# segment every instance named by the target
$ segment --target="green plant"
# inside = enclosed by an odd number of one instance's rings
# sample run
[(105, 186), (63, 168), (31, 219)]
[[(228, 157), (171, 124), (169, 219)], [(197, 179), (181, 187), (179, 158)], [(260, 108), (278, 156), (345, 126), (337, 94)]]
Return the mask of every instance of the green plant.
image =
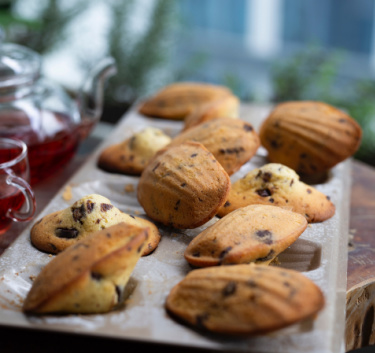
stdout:
[(175, 4), (173, 0), (157, 0), (154, 5), (151, 11), (148, 27), (140, 34), (138, 33), (134, 34), (130, 27), (133, 14), (136, 3), (134, 0), (123, 1), (119, 0), (113, 0), (108, 3), (112, 19), (110, 28), (108, 34), (108, 53), (115, 58), (117, 65), (118, 71), (117, 75), (110, 79), (107, 91), (107, 101), (114, 103), (126, 103), (130, 104), (140, 97), (142, 97), (165, 84), (167, 79), (155, 74), (158, 69), (166, 67), (171, 54), (171, 44), (173, 32), (174, 20), (174, 8)]
[[(87, 6), (87, 0), (81, 0), (70, 6), (66, 6), (64, 2), (60, 0), (47, 0), (43, 1), (29, 0), (16, 0), (8, 2), (8, 6), (2, 9), (0, 13), (1, 22), (5, 35), (7, 41), (17, 43), (28, 47), (41, 54), (45, 54), (50, 52), (63, 42), (69, 38), (66, 29), (70, 24)], [(27, 8), (27, 14), (24, 12)]]

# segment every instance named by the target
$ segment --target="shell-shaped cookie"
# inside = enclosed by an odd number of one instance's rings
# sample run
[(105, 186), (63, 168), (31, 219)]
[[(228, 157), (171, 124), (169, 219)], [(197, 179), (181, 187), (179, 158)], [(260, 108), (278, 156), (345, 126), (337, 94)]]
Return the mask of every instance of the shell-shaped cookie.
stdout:
[(305, 217), (297, 213), (274, 206), (264, 205), (251, 205), (236, 210), (230, 213), (212, 225), (207, 228), (193, 239), (189, 244), (185, 251), (184, 257), (191, 265), (199, 267), (204, 267), (231, 264), (238, 264), (254, 262), (262, 264), (268, 264), (280, 253), (296, 241), (306, 228), (308, 224)]
[(222, 217), (236, 209), (253, 204), (261, 204), (272, 205), (287, 208), (294, 212), (299, 213), (306, 217), (307, 221), (310, 223), (325, 221), (333, 216), (335, 212), (335, 207), (330, 198), (315, 188), (300, 181), (297, 173), (293, 170), (284, 165), (276, 163), (269, 163), (248, 173), (242, 178), (233, 183), (229, 195), (225, 204), (218, 212), (218, 216)]
[(240, 100), (236, 96), (232, 94), (228, 94), (220, 98), (208, 103), (202, 105), (195, 110), (184, 119), (184, 131), (185, 131), (195, 126), (210, 120), (218, 118), (239, 118), (239, 112)]
[(140, 175), (147, 164), (156, 152), (164, 147), (171, 142), (171, 138), (158, 128), (148, 127), (134, 134), (122, 142), (108, 146), (100, 154), (98, 160), (98, 167), (104, 171), (128, 175)]
[(153, 251), (159, 244), (161, 237), (159, 230), (153, 223), (145, 219), (124, 213), (114, 206), (107, 198), (97, 194), (91, 194), (80, 199), (69, 207), (65, 209), (51, 213), (38, 220), (32, 227), (30, 237), (32, 244), (41, 251), (56, 254), (60, 252), (96, 231), (107, 228), (118, 223), (123, 222), (141, 227), (148, 227), (150, 231), (147, 244), (144, 249), (143, 255), (146, 255)]
[(192, 326), (202, 330), (225, 334), (240, 335), (251, 335), (262, 334), (277, 330), (313, 317), (324, 307), (325, 300), (320, 288), (312, 281), (299, 272), (271, 266), (250, 265), (220, 266), (193, 270), (171, 290), (166, 302), (166, 309), (173, 316)]
[(225, 203), (230, 187), (230, 180), (228, 175), (212, 154), (201, 144), (190, 141), (159, 151), (145, 169), (140, 178), (137, 190), (137, 196), (140, 203), (149, 217), (154, 220), (168, 226), (181, 229), (198, 227), (213, 218), (218, 210)]
[(224, 86), (195, 82), (179, 82), (168, 85), (160, 90), (154, 95), (142, 102), (139, 108), (139, 112), (147, 116), (176, 120), (182, 120), (201, 105), (219, 98), (225, 95), (231, 94), (230, 90)]
[(230, 176), (231, 175), (253, 157), (260, 145), (260, 141), (258, 135), (253, 128), (251, 124), (239, 119), (223, 118), (217, 118), (198, 125), (177, 135), (172, 141), (169, 146), (174, 146), (186, 141), (193, 141), (201, 143), (209, 150)]
[(279, 103), (263, 123), (259, 133), (262, 144), (268, 152), (269, 161), (286, 165), (300, 174), (313, 174), (326, 171), (354, 154), (357, 150), (360, 144), (362, 133), (361, 128), (357, 122), (342, 111), (322, 102), (306, 101)]
[(148, 235), (148, 229), (122, 223), (96, 232), (78, 242), (73, 246), (60, 253), (45, 266), (35, 280), (23, 304), (23, 310), (27, 313), (41, 314), (48, 313), (102, 313), (111, 310), (121, 302), (124, 289), (135, 266), (140, 257)]

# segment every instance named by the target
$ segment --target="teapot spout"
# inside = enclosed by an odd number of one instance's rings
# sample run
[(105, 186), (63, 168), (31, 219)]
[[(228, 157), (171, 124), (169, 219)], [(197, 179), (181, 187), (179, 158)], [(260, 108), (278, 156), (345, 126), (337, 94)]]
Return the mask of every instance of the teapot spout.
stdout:
[(81, 117), (82, 123), (93, 126), (100, 118), (103, 110), (104, 100), (104, 86), (107, 79), (117, 73), (116, 63), (113, 57), (107, 57), (98, 63), (91, 72), (81, 87), (78, 97), (78, 104)]

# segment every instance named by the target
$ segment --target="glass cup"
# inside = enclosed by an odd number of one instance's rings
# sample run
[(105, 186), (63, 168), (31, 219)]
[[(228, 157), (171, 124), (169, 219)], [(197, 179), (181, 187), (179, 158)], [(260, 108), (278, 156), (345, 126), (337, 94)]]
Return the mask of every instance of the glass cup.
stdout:
[(26, 144), (20, 140), (9, 138), (0, 138), (0, 234), (3, 234), (11, 225), (13, 221), (22, 222), (31, 220), (36, 210), (36, 203), (34, 194), (29, 184), (30, 179), (30, 175)]

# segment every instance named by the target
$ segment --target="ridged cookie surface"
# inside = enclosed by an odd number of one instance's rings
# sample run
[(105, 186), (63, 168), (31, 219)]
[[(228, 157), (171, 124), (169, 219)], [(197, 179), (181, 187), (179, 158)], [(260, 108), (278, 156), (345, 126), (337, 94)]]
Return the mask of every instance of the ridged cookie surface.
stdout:
[(335, 207), (328, 197), (315, 188), (300, 181), (298, 175), (291, 169), (281, 164), (275, 163), (269, 163), (248, 173), (242, 178), (233, 183), (229, 195), (225, 204), (219, 211), (218, 216), (222, 217), (238, 208), (253, 204), (261, 204), (272, 205), (287, 208), (294, 212), (302, 214), (306, 218), (309, 223), (325, 221), (333, 216), (335, 212)]
[(182, 120), (201, 105), (232, 93), (229, 89), (223, 86), (196, 82), (178, 82), (169, 85), (161, 89), (153, 96), (145, 100), (139, 107), (139, 112), (147, 116), (176, 120)]
[(140, 178), (137, 190), (137, 196), (140, 203), (149, 217), (154, 220), (168, 226), (181, 229), (198, 227), (213, 218), (218, 210), (225, 203), (230, 187), (230, 180), (228, 175), (212, 154), (201, 144), (194, 142), (187, 142), (159, 151), (145, 169)]
[(84, 197), (75, 202), (71, 207), (46, 215), (35, 223), (31, 230), (30, 238), (33, 245), (40, 250), (50, 253), (56, 254), (73, 245), (93, 232), (103, 229), (121, 222), (142, 227), (147, 227), (150, 229), (148, 242), (144, 249), (143, 255), (147, 255), (155, 249), (159, 243), (161, 236), (157, 227), (151, 222), (143, 218), (130, 215), (124, 213), (111, 204), (110, 200), (98, 194), (92, 194)]
[(230, 213), (212, 225), (207, 228), (201, 233), (192, 239), (185, 251), (184, 257), (192, 266), (202, 267), (232, 264), (237, 264), (254, 262), (262, 264), (268, 264), (280, 253), (296, 241), (306, 228), (308, 224), (305, 217), (297, 213), (274, 206), (264, 205), (251, 205), (236, 210)]
[(234, 94), (229, 94), (217, 99), (213, 101), (202, 105), (190, 114), (184, 119), (184, 130), (190, 129), (195, 126), (210, 120), (218, 118), (239, 118), (239, 112), (240, 100)]
[(148, 236), (148, 229), (121, 223), (110, 227), (96, 232), (78, 242), (73, 246), (60, 253), (45, 266), (35, 280), (23, 304), (23, 311), (27, 313), (39, 314), (50, 313), (100, 313), (107, 312), (115, 307), (121, 302), (124, 289), (135, 266), (140, 257)]
[(230, 176), (241, 168), (240, 167), (253, 157), (260, 145), (260, 140), (252, 125), (239, 119), (223, 118), (217, 118), (198, 125), (177, 135), (172, 141), (169, 146), (174, 146), (187, 141), (192, 141), (201, 143), (209, 150)]
[(111, 145), (104, 149), (99, 156), (98, 161), (98, 167), (106, 171), (128, 175), (140, 175), (149, 161), (156, 152), (170, 143), (171, 139), (168, 135), (164, 134), (162, 130), (150, 127), (148, 127), (131, 136), (131, 137), (120, 143)]
[(166, 301), (166, 308), (169, 313), (188, 324), (199, 329), (223, 334), (242, 335), (252, 335), (268, 333), (312, 317), (318, 313), (324, 306), (324, 297), (319, 287), (309, 279), (297, 271), (280, 268), (273, 266), (249, 265), (220, 266), (193, 270), (171, 290)]
[(284, 103), (277, 105), (262, 125), (259, 133), (262, 145), (267, 149), (269, 162), (280, 163), (290, 167), (298, 173), (307, 175), (326, 171), (355, 153), (360, 144), (362, 133), (361, 128), (357, 122), (342, 111), (322, 102), (306, 101)]

